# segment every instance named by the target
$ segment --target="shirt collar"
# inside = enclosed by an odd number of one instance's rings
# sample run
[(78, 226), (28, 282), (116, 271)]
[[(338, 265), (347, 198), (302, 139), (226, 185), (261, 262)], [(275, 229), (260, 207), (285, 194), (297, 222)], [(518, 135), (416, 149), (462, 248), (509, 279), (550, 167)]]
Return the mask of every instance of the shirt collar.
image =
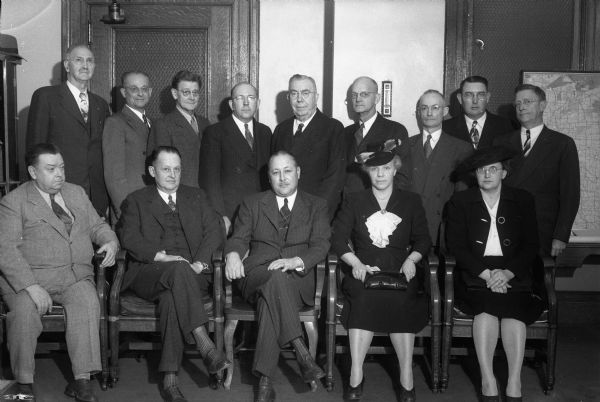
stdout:
[(375, 114), (365, 121), (364, 122), (362, 121), (360, 122), (364, 125), (363, 132), (363, 138), (365, 137), (374, 123), (376, 118), (377, 118), (378, 113), (375, 113)]
[(176, 105), (177, 110), (181, 113), (191, 126), (191, 123), (192, 115), (188, 112), (183, 109), (178, 105)]
[(290, 211), (292, 210), (298, 191), (297, 193), (297, 189), (292, 195), (285, 197), (281, 197), (277, 195), (276, 196), (277, 203), (278, 205), (278, 209), (282, 208), (284, 204), (284, 199), (287, 198), (288, 202), (288, 207)]
[[(67, 82), (67, 86), (72, 94), (78, 103), (80, 100), (80, 93), (83, 93), (78, 88), (69, 81), (67, 79), (66, 84)], [(87, 96), (87, 87), (85, 91), (82, 91), (86, 93)]]
[[(544, 127), (544, 124), (542, 124), (537, 126), (530, 129), (529, 128), (530, 134), (530, 142), (532, 148)], [(526, 130), (528, 130), (524, 127), (521, 127), (521, 135), (522, 145), (524, 145), (526, 138)]]
[[(73, 216), (70, 211), (67, 207), (63, 197), (62, 196), (61, 192), (60, 191), (55, 194), (54, 199), (57, 204), (64, 209), (71, 218), (73, 218)], [(34, 186), (38, 191), (44, 200), (50, 208), (52, 208), (51, 203), (50, 194), (41, 190), (38, 186), (34, 184)]]
[(295, 134), (299, 125), (299, 124), (303, 124), (303, 127), (302, 132), (304, 132), (314, 116), (315, 116), (316, 112), (316, 109), (315, 112), (312, 114), (310, 118), (303, 122), (301, 122), (296, 118), (294, 118), (293, 133), (294, 134)]
[(144, 121), (143, 117), (145, 113), (143, 113), (133, 108), (126, 104), (125, 106), (129, 108), (131, 112), (132, 111), (142, 122)]
[(244, 124), (247, 124), (248, 126), (249, 131), (253, 134), (253, 120), (251, 120), (247, 123), (246, 123), (242, 121), (233, 114), (232, 115), (234, 122), (239, 129), (242, 134), (245, 135), (245, 129)]
[(427, 140), (428, 133), (429, 134), (431, 134), (431, 139), (430, 144), (433, 149), (436, 143), (437, 144), (442, 132), (441, 128), (437, 130), (431, 133), (430, 133), (425, 130), (423, 130), (423, 143), (424, 145)]
[(176, 192), (174, 193), (168, 194), (157, 188), (156, 188), (160, 196), (164, 201), (167, 205), (169, 201), (168, 202), (169, 195), (170, 195), (174, 203), (176, 203), (177, 196)]
[(483, 112), (485, 113), (479, 118), (475, 120), (466, 115), (467, 114), (464, 115), (467, 126), (468, 129), (471, 130), (473, 122), (473, 121), (477, 121), (477, 128), (481, 133), (482, 128), (484, 127), (487, 116), (487, 112)]

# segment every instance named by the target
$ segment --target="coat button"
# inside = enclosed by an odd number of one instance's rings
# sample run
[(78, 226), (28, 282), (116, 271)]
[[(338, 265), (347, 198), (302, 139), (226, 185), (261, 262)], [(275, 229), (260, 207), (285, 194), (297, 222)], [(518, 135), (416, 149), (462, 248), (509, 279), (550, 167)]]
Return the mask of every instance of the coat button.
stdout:
[(497, 222), (500, 224), (504, 224), (505, 222), (505, 218), (501, 216), (497, 218)]
[(503, 245), (508, 247), (509, 246), (511, 245), (511, 240), (509, 239), (504, 239), (503, 241)]

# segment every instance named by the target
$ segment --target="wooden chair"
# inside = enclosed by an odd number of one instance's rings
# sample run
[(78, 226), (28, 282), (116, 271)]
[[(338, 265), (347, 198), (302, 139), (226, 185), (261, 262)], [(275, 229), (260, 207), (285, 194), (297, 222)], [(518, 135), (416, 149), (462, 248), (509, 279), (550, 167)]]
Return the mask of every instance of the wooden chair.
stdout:
[[(225, 293), (225, 305), (224, 309), (225, 323), (225, 327), (224, 342), (227, 359), (232, 362), (231, 366), (227, 369), (227, 373), (224, 383), (224, 388), (230, 391), (234, 368), (234, 353), (243, 350), (250, 350), (242, 344), (243, 342), (235, 348), (233, 344), (235, 331), (239, 321), (244, 321), (248, 322), (257, 321), (257, 316), (254, 307), (244, 301), (242, 297), (234, 294), (232, 288), (232, 283), (226, 279), (224, 283)], [(331, 259), (317, 264), (315, 271), (316, 280), (314, 306), (306, 307), (301, 310), (299, 314), (301, 322), (303, 323), (308, 339), (308, 348), (313, 358), (315, 358), (317, 349), (318, 339), (318, 334), (317, 321), (320, 316), (321, 310), (321, 298), (325, 275), (326, 267), (326, 263), (335, 265), (336, 261)]]
[[(543, 276), (544, 286), (547, 293), (548, 304), (536, 322), (526, 327), (527, 340), (542, 340), (544, 345), (541, 349), (529, 341), (527, 345), (526, 357), (534, 356), (537, 365), (543, 360), (547, 361), (544, 381), (544, 393), (547, 393), (553, 389), (555, 380), (555, 366), (558, 316), (557, 305), (557, 299), (555, 289), (555, 262), (550, 258), (546, 256), (543, 260)], [(445, 269), (444, 316), (442, 354), (442, 367), (441, 388), (442, 392), (448, 387), (450, 356), (455, 355), (465, 355), (471, 347), (453, 347), (453, 339), (458, 338), (472, 338), (472, 332), (473, 316), (465, 314), (454, 305), (454, 274), (456, 263), (454, 256), (442, 245), (440, 249), (440, 258), (442, 265)]]
[[(339, 320), (344, 302), (344, 296), (341, 290), (341, 285), (343, 273), (339, 266), (330, 263), (328, 271), (328, 298), (326, 327), (327, 335), (326, 345), (327, 363), (326, 387), (328, 391), (332, 391), (334, 386), (333, 370), (335, 354), (348, 353), (349, 349), (346, 342), (342, 343), (338, 341), (337, 337), (347, 337), (348, 333)], [(438, 259), (433, 252), (418, 265), (427, 264), (429, 276), (426, 276), (425, 284), (428, 288), (430, 296), (430, 322), (423, 330), (416, 334), (416, 338), (430, 338), (429, 356), (430, 355), (429, 367), (431, 375), (431, 387), (434, 392), (439, 392), (441, 333), (441, 301), (438, 283)], [(370, 346), (368, 354), (391, 354), (395, 353), (393, 346)], [(414, 353), (426, 355), (426, 348), (419, 346), (415, 346)], [(375, 337), (383, 336), (388, 337), (388, 333), (375, 333)]]
[[(95, 281), (100, 307), (100, 316), (99, 321), (100, 337), (101, 359), (102, 370), (100, 381), (101, 389), (106, 390), (109, 382), (108, 347), (108, 338), (106, 314), (106, 291), (107, 287), (106, 278), (106, 268), (99, 266), (105, 255), (94, 255), (93, 262), (96, 274)], [(53, 304), (50, 311), (42, 317), (42, 328), (43, 333), (57, 333), (64, 332), (66, 327), (65, 322), (66, 317), (63, 306), (59, 304)], [(5, 303), (0, 300), (0, 364), (4, 362), (3, 349), (4, 351), (5, 327), (5, 322), (7, 311)], [(66, 349), (64, 342), (53, 339), (51, 342), (44, 342), (43, 334), (38, 341), (38, 346), (37, 351), (44, 352), (62, 349)]]
[[(120, 336), (121, 332), (144, 333), (151, 335), (157, 335), (159, 331), (157, 304), (145, 300), (137, 296), (130, 290), (121, 291), (126, 265), (126, 253), (121, 251), (117, 260), (117, 269), (114, 275), (109, 297), (109, 309), (110, 355), (110, 384), (111, 388), (119, 380), (119, 351), (124, 350), (135, 350), (144, 351), (161, 349), (160, 337), (156, 336), (144, 339), (122, 342)], [(213, 275), (214, 284), (212, 298), (209, 294), (203, 299), (204, 307), (209, 317), (208, 330), (214, 333), (214, 340), (217, 350), (223, 350), (223, 324), (222, 287), (216, 285), (222, 283), (222, 275), (221, 264), (213, 264), (214, 269), (210, 272), (204, 271), (202, 275)], [(221, 382), (221, 376), (210, 374), (209, 386), (214, 389), (218, 388)], [(221, 255), (220, 251), (215, 255)]]

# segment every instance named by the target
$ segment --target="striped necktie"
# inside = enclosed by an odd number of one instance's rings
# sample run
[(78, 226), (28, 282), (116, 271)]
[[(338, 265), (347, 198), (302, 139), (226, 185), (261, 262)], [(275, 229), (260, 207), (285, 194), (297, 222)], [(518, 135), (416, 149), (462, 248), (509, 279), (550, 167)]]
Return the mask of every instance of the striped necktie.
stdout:
[(252, 134), (249, 129), (248, 124), (249, 123), (244, 123), (245, 134), (245, 138), (247, 142), (251, 149), (253, 149), (253, 145), (254, 141)]
[(529, 129), (527, 129), (526, 132), (526, 138), (525, 142), (523, 146), (523, 155), (526, 156), (527, 156), (529, 149), (530, 151), (531, 145), (531, 134)]
[(431, 134), (428, 134), (424, 146), (424, 151), (425, 159), (428, 159), (430, 156), (432, 152), (431, 141), (432, 137)]
[(80, 111), (85, 122), (87, 123), (88, 119), (89, 110), (89, 106), (87, 94), (86, 92), (80, 92), (79, 96), (80, 100)]
[(477, 128), (477, 121), (473, 121), (472, 127), (470, 131), (470, 135), (472, 143), (474, 149), (477, 149), (480, 138), (480, 136), (479, 132)]
[(66, 228), (68, 234), (70, 234), (72, 228), (73, 220), (68, 214), (55, 200), (55, 194), (49, 194), (51, 202), (51, 207), (56, 216), (63, 222)]

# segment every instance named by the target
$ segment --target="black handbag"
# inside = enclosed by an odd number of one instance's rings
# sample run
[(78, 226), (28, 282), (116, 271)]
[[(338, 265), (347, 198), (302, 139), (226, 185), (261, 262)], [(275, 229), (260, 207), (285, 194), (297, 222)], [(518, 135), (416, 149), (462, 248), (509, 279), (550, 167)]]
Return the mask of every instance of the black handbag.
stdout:
[(371, 273), (366, 275), (364, 283), (364, 289), (377, 289), (402, 290), (406, 290), (408, 286), (408, 282), (404, 273), (398, 272), (380, 272)]

